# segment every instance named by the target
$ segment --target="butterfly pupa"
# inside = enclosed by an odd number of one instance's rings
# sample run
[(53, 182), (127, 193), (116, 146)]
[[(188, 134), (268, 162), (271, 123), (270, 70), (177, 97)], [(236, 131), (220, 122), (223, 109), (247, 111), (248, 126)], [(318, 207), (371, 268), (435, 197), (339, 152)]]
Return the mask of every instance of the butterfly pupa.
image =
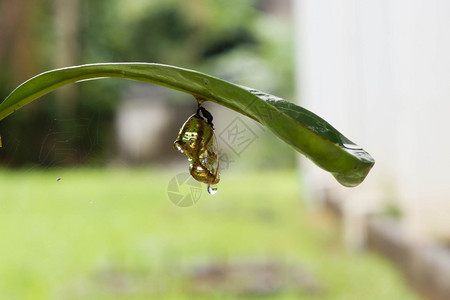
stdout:
[(187, 155), (190, 164), (189, 168), (191, 176), (198, 181), (210, 185), (216, 184), (220, 181), (219, 160), (217, 140), (214, 133), (211, 121), (212, 117), (206, 121), (200, 116), (199, 111), (201, 111), (205, 117), (205, 108), (199, 108), (196, 114), (190, 116), (181, 128), (177, 138), (174, 144), (174, 148)]

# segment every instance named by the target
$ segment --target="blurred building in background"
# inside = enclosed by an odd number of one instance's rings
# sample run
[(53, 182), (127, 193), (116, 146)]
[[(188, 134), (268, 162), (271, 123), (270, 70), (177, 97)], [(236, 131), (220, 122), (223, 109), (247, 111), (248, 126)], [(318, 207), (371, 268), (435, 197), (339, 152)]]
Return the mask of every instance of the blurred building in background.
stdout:
[[(340, 199), (346, 226), (346, 240), (353, 249), (365, 244), (370, 228), (366, 227), (368, 216), (375, 214), (389, 215), (397, 220), (399, 226), (387, 228), (387, 233), (414, 246), (421, 247), (437, 241), (442, 245), (450, 243), (450, 143), (446, 135), (449, 125), (447, 121), (450, 101), (450, 2), (441, 0), (385, 1), (303, 1), (296, 1), (297, 43), (298, 97), (302, 105), (323, 117), (351, 139), (368, 151), (376, 160), (375, 166), (364, 183), (353, 189), (342, 188), (327, 174), (304, 160), (302, 166), (306, 171), (305, 179), (312, 195), (324, 199)], [(427, 261), (436, 266), (429, 268), (441, 272), (439, 278), (449, 293), (448, 276), (450, 268), (440, 270), (436, 265), (442, 266), (450, 262), (448, 249), (427, 256)], [(409, 252), (397, 253), (400, 259), (407, 257)], [(416, 268), (421, 263), (416, 261)]]

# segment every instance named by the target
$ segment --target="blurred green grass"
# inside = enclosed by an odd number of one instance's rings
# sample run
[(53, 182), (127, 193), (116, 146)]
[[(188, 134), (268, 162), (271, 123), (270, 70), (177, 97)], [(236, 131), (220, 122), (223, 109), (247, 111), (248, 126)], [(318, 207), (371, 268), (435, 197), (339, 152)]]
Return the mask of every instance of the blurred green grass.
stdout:
[(317, 295), (301, 294), (286, 290), (263, 299), (419, 299), (407, 287), (397, 271), (384, 260), (369, 252), (351, 256), (341, 246), (337, 225), (323, 213), (307, 213), (299, 196), (298, 180), (295, 171), (254, 171), (223, 174), (218, 193), (212, 197), (203, 191), (200, 201), (191, 207), (181, 208), (170, 202), (167, 195), (167, 183), (180, 171), (152, 169), (80, 169), (13, 171), (0, 169), (0, 299), (203, 299), (220, 298), (233, 299), (234, 295), (217, 293), (212, 295), (191, 294), (180, 271), (197, 260), (227, 261), (234, 258), (251, 257), (274, 258), (288, 264), (297, 264), (311, 272), (323, 286), (323, 292)]

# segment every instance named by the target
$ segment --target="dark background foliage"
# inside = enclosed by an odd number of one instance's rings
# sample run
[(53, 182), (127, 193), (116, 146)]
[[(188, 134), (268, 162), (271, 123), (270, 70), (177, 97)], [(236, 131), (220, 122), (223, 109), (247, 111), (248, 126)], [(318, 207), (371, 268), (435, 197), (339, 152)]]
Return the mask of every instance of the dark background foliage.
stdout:
[[(292, 97), (292, 67), (289, 40), (278, 33), (271, 33), (271, 29), (281, 29), (289, 36), (288, 4), (273, 6), (274, 1), (248, 0), (215, 1), (207, 0), (176, 1), (60, 0), (2, 0), (0, 4), (0, 58), (2, 69), (0, 76), (0, 99), (4, 99), (18, 84), (39, 73), (54, 68), (86, 63), (121, 61), (137, 61), (165, 63), (199, 70), (243, 84), (255, 84), (286, 97)], [(114, 118), (124, 90), (131, 83), (121, 80), (112, 79), (73, 85), (44, 96), (46, 101), (39, 100), (2, 121), (0, 125), (0, 131), (5, 147), (0, 153), (0, 163), (7, 166), (37, 165), (41, 166), (68, 165), (87, 163), (98, 165), (107, 163), (115, 154)]]

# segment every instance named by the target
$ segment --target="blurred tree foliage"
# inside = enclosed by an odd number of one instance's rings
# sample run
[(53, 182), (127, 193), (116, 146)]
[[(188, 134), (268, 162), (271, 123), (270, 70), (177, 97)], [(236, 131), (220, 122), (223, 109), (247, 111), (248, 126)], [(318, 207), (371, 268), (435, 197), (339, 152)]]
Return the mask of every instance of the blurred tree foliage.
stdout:
[[(0, 98), (4, 99), (14, 87), (30, 77), (48, 69), (75, 64), (121, 61), (134, 61), (157, 62), (201, 70), (242, 84), (261, 88), (286, 97), (292, 97), (292, 52), (289, 22), (281, 18), (277, 18), (262, 10), (267, 0), (129, 0), (0, 0), (0, 59), (3, 70), (0, 74)], [(0, 150), (0, 163), (11, 166), (35, 165), (48, 166), (78, 164), (85, 162), (103, 163), (111, 156), (114, 143), (114, 128), (113, 119), (124, 82), (115, 78), (90, 84), (79, 84), (62, 91), (43, 96), (55, 100), (37, 101), (2, 121), (0, 127), (4, 148)]]

